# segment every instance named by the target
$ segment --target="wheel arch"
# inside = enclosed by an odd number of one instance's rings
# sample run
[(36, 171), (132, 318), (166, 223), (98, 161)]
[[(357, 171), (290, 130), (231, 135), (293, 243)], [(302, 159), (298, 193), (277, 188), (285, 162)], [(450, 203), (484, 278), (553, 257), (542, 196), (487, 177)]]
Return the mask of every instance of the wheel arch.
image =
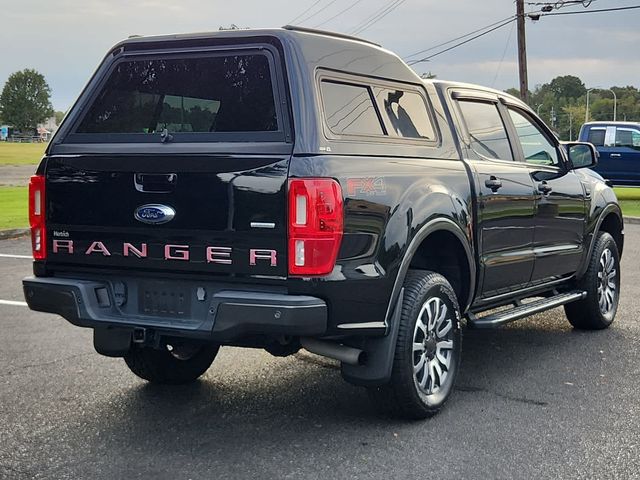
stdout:
[[(461, 311), (465, 312), (471, 304), (475, 290), (476, 267), (469, 239), (459, 225), (449, 218), (439, 217), (427, 222), (413, 237), (406, 250), (395, 280), (387, 311), (386, 320), (387, 326), (392, 317), (393, 310), (409, 269), (414, 268), (429, 270), (442, 274), (451, 283), (458, 298)], [(446, 246), (447, 247), (445, 255), (431, 251)]]
[(579, 272), (578, 278), (583, 276), (587, 269), (597, 237), (598, 232), (605, 231), (611, 234), (617, 246), (621, 258), (624, 245), (624, 226), (623, 217), (620, 208), (617, 204), (611, 203), (603, 208), (599, 216), (592, 231), (588, 249)]
[(624, 244), (624, 225), (623, 220), (619, 214), (612, 210), (605, 214), (601, 215), (600, 223), (596, 232), (603, 231), (612, 235), (616, 243), (620, 255), (621, 257)]

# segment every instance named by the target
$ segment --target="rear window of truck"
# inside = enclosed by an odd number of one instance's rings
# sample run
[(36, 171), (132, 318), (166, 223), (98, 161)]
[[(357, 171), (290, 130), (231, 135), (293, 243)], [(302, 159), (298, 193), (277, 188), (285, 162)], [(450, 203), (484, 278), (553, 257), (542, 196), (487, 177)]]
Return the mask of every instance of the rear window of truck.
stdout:
[(278, 118), (270, 59), (264, 53), (248, 54), (214, 54), (198, 57), (143, 58), (120, 61), (113, 67), (73, 132), (76, 140), (133, 141), (147, 141), (165, 131), (177, 140), (192, 141), (194, 136), (207, 136), (209, 141), (215, 141), (215, 135), (222, 136), (227, 140), (234, 140), (230, 135), (237, 134), (235, 140), (254, 140), (261, 133), (261, 139), (271, 139), (263, 134), (282, 131)]

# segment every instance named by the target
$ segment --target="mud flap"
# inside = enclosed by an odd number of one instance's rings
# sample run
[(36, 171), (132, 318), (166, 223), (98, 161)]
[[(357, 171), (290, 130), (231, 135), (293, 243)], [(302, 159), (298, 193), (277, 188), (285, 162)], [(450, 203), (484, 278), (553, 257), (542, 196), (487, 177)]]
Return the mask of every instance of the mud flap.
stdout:
[(93, 342), (96, 352), (102, 355), (110, 357), (122, 357), (130, 351), (132, 336), (132, 330), (128, 329), (114, 328), (94, 328)]
[(404, 288), (402, 288), (397, 300), (388, 334), (383, 337), (374, 337), (365, 339), (362, 349), (365, 351), (366, 359), (363, 365), (350, 365), (343, 363), (341, 365), (341, 373), (343, 378), (348, 382), (355, 385), (366, 386), (373, 386), (382, 385), (388, 383), (391, 376), (399, 328), (400, 318), (404, 293)]

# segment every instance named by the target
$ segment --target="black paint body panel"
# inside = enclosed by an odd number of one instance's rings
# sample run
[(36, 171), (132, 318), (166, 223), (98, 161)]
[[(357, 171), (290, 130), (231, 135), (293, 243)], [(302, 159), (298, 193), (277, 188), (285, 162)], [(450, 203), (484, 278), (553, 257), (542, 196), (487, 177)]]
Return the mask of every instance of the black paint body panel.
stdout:
[[(596, 178), (581, 172), (565, 171), (547, 181), (554, 182), (554, 194), (544, 198), (534, 187), (540, 172), (516, 162), (496, 163), (470, 156), (451, 93), (470, 86), (444, 82), (423, 82), (399, 57), (387, 51), (363, 42), (310, 33), (276, 29), (131, 39), (116, 46), (101, 65), (51, 143), (38, 171), (47, 177), (47, 227), (67, 233), (78, 241), (79, 254), (52, 254), (49, 234), (49, 259), (35, 268), (38, 275), (114, 275), (174, 279), (185, 278), (282, 289), (286, 294), (310, 296), (326, 303), (327, 322), (323, 337), (385, 336), (411, 257), (427, 234), (446, 227), (460, 241), (469, 263), (469, 290), (460, 301), (463, 311), (490, 302), (496, 295), (519, 291), (544, 282), (581, 274), (602, 213), (621, 215), (612, 191)], [(115, 56), (148, 51), (187, 51), (228, 48), (247, 44), (268, 44), (276, 54), (287, 142), (251, 142), (241, 138), (223, 143), (120, 144), (116, 143), (67, 144), (64, 140)], [(369, 139), (328, 138), (323, 127), (317, 83), (320, 70), (336, 78), (359, 76), (363, 82), (390, 82), (418, 89), (427, 101), (437, 135), (433, 142)], [(331, 274), (318, 278), (287, 278), (287, 179), (298, 177), (332, 177), (341, 184), (344, 200), (344, 234), (337, 264)], [(170, 204), (176, 211), (175, 219), (163, 225), (145, 226), (134, 219), (134, 208), (147, 203)], [(135, 173), (177, 174), (176, 187), (169, 193), (137, 192), (134, 183)], [(233, 247), (232, 265), (206, 263), (203, 254), (205, 246)], [(149, 259), (124, 258), (121, 242), (149, 243)], [(190, 245), (190, 261), (161, 259), (165, 244)], [(264, 261), (249, 265), (249, 249), (276, 250), (277, 266)], [(484, 187), (486, 177), (497, 174), (506, 187), (495, 195)], [(93, 241), (104, 241), (112, 255), (82, 253)], [(501, 92), (472, 87), (490, 96), (504, 98), (529, 111), (527, 106)], [(251, 222), (273, 222), (274, 229), (252, 229)], [(518, 296), (515, 292), (501, 303), (507, 303)]]

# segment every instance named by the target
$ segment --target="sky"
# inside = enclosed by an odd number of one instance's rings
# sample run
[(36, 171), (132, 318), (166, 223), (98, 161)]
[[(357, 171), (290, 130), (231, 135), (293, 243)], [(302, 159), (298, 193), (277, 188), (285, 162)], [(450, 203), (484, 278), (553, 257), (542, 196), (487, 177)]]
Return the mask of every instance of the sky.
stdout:
[[(56, 110), (67, 111), (109, 48), (129, 35), (147, 35), (217, 30), (220, 26), (261, 27), (278, 27), (289, 23), (311, 6), (317, 3), (297, 24), (348, 33), (382, 7), (391, 4), (394, 0), (172, 0), (55, 0), (0, 0), (0, 87), (12, 72), (32, 67), (44, 74), (52, 90), (52, 103)], [(526, 21), (530, 89), (559, 75), (578, 75), (588, 87), (640, 86), (640, 9), (619, 12), (543, 17), (537, 22)], [(515, 3), (511, 0), (402, 0), (397, 7), (358, 35), (376, 42), (404, 57), (509, 17), (515, 13)], [(518, 86), (516, 29), (512, 24), (416, 66), (417, 73), (432, 72), (440, 78), (481, 84), (501, 89)], [(587, 10), (640, 4), (640, 0), (593, 0)], [(562, 12), (586, 10), (582, 5), (563, 8)], [(539, 8), (528, 4), (527, 11)]]

